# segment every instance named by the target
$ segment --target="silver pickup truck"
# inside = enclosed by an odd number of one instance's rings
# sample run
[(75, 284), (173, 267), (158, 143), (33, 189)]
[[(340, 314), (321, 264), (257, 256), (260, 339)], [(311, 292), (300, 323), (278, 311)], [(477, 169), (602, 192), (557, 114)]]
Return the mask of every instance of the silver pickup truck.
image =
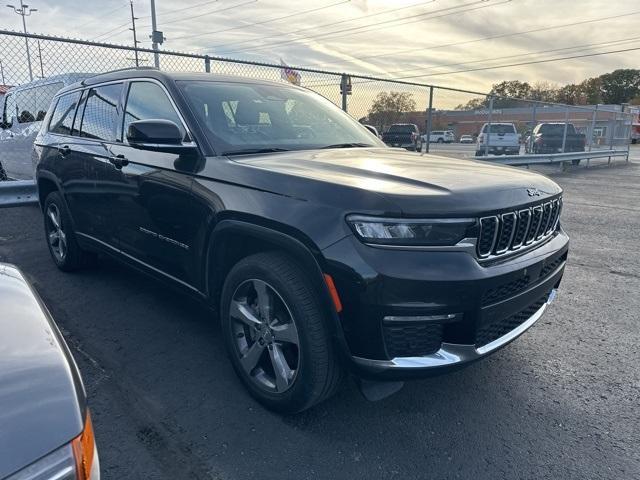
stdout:
[(492, 123), (485, 123), (482, 128), (477, 140), (476, 156), (483, 156), (487, 153), (495, 155), (518, 155), (520, 151), (520, 134), (518, 134), (514, 123)]

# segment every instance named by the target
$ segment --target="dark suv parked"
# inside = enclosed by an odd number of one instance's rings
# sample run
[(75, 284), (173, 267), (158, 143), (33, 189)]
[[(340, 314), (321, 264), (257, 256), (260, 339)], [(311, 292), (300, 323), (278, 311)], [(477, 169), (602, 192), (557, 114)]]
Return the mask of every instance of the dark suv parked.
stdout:
[(364, 389), (456, 368), (487, 355), (517, 337), (539, 319), (562, 280), (569, 239), (560, 227), (561, 189), (552, 180), (532, 172), (483, 163), (432, 156), (421, 157), (386, 146), (361, 125), (322, 97), (299, 87), (250, 79), (191, 74), (167, 74), (152, 70), (131, 70), (98, 75), (59, 92), (35, 143), (38, 185), (49, 249), (58, 267), (66, 272), (85, 265), (96, 252), (104, 252), (194, 294), (217, 310), (232, 364), (250, 393), (268, 407), (283, 411), (300, 411), (332, 395), (346, 370), (354, 374)]

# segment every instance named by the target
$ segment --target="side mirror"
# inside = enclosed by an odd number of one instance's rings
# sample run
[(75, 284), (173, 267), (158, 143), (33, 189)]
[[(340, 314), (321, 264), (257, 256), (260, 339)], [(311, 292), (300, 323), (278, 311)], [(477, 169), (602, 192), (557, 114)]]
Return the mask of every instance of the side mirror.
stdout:
[(140, 120), (132, 122), (127, 129), (126, 138), (130, 146), (137, 149), (170, 153), (174, 153), (180, 155), (192, 156), (198, 152), (197, 145), (193, 142), (183, 143), (183, 135), (179, 127), (172, 121), (161, 119), (149, 119), (147, 120)]

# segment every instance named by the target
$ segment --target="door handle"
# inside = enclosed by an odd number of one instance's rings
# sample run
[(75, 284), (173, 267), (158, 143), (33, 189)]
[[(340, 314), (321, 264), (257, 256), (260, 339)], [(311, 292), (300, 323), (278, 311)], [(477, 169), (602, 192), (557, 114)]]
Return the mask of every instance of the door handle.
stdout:
[(59, 148), (59, 153), (63, 158), (71, 153), (71, 150), (69, 146), (67, 145), (64, 146)]
[(109, 158), (110, 163), (112, 163), (117, 169), (121, 169), (122, 167), (126, 166), (130, 163), (129, 162), (124, 155), (120, 154), (116, 155)]

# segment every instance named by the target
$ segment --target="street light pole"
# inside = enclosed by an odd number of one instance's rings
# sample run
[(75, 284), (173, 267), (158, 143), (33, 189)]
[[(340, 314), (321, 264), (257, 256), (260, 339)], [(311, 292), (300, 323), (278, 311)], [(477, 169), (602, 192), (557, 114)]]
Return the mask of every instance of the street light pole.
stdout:
[[(6, 6), (14, 10), (13, 11), (22, 17), (22, 21), (24, 33), (27, 34), (26, 20), (25, 17), (30, 16), (34, 12), (39, 11), (33, 8), (29, 8), (29, 5), (23, 3), (23, 0), (20, 0), (20, 8), (16, 8), (14, 5), (8, 4)], [(30, 81), (33, 81), (33, 76), (31, 62), (29, 47), (28, 39), (25, 35), (25, 42)]]
[(5, 85), (5, 80), (3, 66), (1, 59), (0, 61), (0, 74), (2, 82), (2, 85)]

